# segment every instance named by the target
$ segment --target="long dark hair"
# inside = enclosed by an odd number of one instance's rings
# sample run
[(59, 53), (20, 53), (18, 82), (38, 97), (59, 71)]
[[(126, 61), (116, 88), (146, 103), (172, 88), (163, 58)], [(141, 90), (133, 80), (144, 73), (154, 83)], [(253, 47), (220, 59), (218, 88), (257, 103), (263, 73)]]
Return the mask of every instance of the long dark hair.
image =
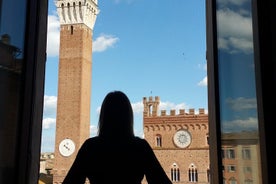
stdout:
[(133, 110), (130, 102), (128, 98), (123, 92), (119, 91), (113, 91), (108, 93), (104, 99), (102, 104), (99, 118), (98, 129), (98, 136), (102, 137), (111, 138), (119, 138), (132, 137), (134, 136), (133, 125)]

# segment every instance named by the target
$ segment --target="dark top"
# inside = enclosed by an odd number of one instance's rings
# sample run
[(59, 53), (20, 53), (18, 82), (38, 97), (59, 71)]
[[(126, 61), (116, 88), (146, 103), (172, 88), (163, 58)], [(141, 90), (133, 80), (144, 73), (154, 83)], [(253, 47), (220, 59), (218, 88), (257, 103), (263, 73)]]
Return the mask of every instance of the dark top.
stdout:
[(91, 184), (140, 184), (145, 175), (148, 184), (172, 184), (172, 183), (164, 171), (147, 141), (143, 139), (136, 137), (131, 140), (122, 142), (114, 140), (108, 141), (104, 140), (99, 137), (94, 137), (86, 140), (80, 149), (74, 162), (63, 182), (63, 184), (83, 184), (86, 178), (89, 179)]

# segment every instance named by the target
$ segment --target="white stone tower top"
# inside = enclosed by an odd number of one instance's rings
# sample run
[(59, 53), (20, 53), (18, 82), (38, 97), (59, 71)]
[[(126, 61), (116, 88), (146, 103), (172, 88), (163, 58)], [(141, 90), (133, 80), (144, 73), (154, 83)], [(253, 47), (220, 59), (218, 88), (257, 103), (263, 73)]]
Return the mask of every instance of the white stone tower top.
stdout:
[(60, 22), (61, 25), (74, 24), (81, 24), (81, 23), (86, 25), (93, 30), (97, 15), (99, 13), (98, 6), (98, 0), (58, 0), (56, 1), (57, 11), (59, 16)]

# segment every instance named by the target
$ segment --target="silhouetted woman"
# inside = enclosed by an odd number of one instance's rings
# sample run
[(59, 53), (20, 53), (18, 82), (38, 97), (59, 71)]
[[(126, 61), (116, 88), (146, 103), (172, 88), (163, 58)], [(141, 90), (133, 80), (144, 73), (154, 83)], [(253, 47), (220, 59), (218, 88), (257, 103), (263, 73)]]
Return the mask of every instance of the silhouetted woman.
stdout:
[(63, 184), (83, 184), (87, 177), (91, 184), (141, 184), (143, 178), (146, 177), (147, 183), (152, 184), (170, 184), (172, 183), (167, 176), (147, 141), (141, 138), (135, 137), (133, 129), (133, 111), (128, 97), (122, 91), (114, 91), (107, 94), (102, 104), (100, 114), (98, 128), (98, 136), (87, 139), (81, 147), (73, 164), (63, 182)]

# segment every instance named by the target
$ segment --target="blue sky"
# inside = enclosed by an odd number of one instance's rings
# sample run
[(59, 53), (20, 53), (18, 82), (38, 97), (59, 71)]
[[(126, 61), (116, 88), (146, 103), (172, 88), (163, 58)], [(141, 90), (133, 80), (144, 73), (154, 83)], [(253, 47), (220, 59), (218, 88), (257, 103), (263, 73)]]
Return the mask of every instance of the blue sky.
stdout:
[[(115, 90), (121, 90), (127, 94), (132, 104), (135, 117), (135, 135), (143, 137), (142, 119), (143, 105), (142, 101), (143, 97), (155, 96), (159, 96), (161, 100), (160, 110), (181, 109), (188, 109), (193, 108), (197, 111), (200, 108), (205, 108), (207, 114), (207, 77), (205, 53), (206, 53), (205, 10), (205, 0), (195, 0), (191, 1), (183, 0), (172, 0), (168, 1), (158, 0), (98, 0), (98, 5), (100, 10), (94, 28), (93, 37), (91, 113), (91, 137), (96, 135), (99, 110), (103, 99), (108, 92)], [(58, 68), (59, 34), (59, 21), (56, 12), (56, 8), (53, 0), (49, 0), (48, 34), (44, 110), (42, 140), (42, 152), (54, 152), (56, 111)]]

